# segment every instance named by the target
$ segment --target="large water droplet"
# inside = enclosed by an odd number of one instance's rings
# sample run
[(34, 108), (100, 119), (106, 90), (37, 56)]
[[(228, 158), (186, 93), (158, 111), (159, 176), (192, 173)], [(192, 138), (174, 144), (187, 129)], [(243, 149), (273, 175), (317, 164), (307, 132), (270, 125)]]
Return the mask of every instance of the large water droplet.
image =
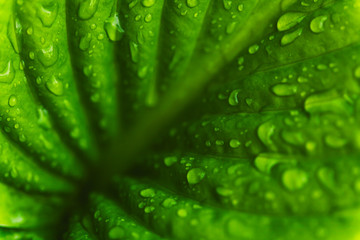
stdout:
[(179, 209), (177, 212), (178, 216), (182, 218), (185, 218), (187, 215), (188, 214), (186, 209)]
[(278, 96), (282, 96), (280, 97), (287, 96), (291, 96), (296, 94), (298, 88), (296, 84), (281, 83), (276, 85), (271, 88), (272, 92)]
[(257, 133), (259, 138), (266, 146), (271, 147), (269, 146), (275, 147), (271, 138), (274, 133), (275, 129), (275, 125), (272, 122), (268, 121), (269, 122), (262, 123), (259, 127)]
[(230, 10), (232, 5), (232, 1), (230, 0), (223, 0), (223, 4), (225, 9), (228, 10)]
[(297, 12), (288, 12), (284, 14), (278, 19), (277, 25), (277, 29), (280, 31), (285, 31), (293, 27), (302, 21), (306, 15), (305, 13)]
[(166, 208), (170, 208), (175, 205), (177, 204), (176, 200), (175, 200), (172, 198), (167, 198), (162, 202), (162, 206)]
[(255, 158), (254, 163), (254, 164), (258, 170), (264, 173), (270, 173), (272, 168), (276, 165), (280, 163), (288, 163), (295, 164), (296, 162), (295, 160), (291, 159), (290, 160), (288, 156), (281, 155), (276, 153), (261, 153)]
[(238, 95), (240, 90), (236, 89), (237, 90), (233, 90), (230, 95), (228, 101), (231, 106), (235, 106), (240, 103), (239, 102)]
[(307, 173), (300, 169), (292, 168), (294, 169), (289, 169), (284, 172), (282, 176), (282, 182), (283, 184), (288, 190), (293, 191), (298, 190), (304, 187), (308, 181), (308, 178)]
[(196, 184), (200, 182), (205, 176), (205, 172), (200, 168), (192, 168), (187, 174), (187, 180), (189, 184)]
[(82, 1), (81, 1), (78, 12), (79, 18), (80, 18), (84, 20), (90, 19), (95, 13), (97, 10), (99, 2), (99, 0), (84, 0)]
[(41, 62), (44, 67), (49, 67), (55, 64), (58, 59), (58, 48), (52, 44), (50, 46), (41, 50), (38, 54), (39, 61)]
[(15, 95), (11, 95), (8, 100), (8, 104), (10, 107), (14, 107), (16, 105), (17, 101), (17, 99)]
[(299, 37), (301, 36), (302, 32), (302, 28), (300, 28), (290, 33), (284, 34), (284, 35), (281, 39), (281, 45), (284, 46), (289, 44), (293, 42)]
[(110, 240), (111, 239), (122, 239), (125, 235), (125, 231), (122, 227), (118, 226), (114, 226), (116, 227), (111, 228), (108, 234)]
[(46, 86), (49, 91), (53, 94), (57, 96), (59, 96), (63, 95), (64, 91), (63, 83), (59, 80), (53, 75), (54, 76), (51, 76), (49, 80), (46, 82)]
[(58, 3), (56, 2), (51, 2), (51, 4), (41, 6), (37, 11), (37, 15), (42, 23), (44, 27), (51, 27), (55, 20), (58, 14)]
[(311, 31), (315, 33), (319, 33), (324, 31), (325, 30), (324, 25), (325, 21), (329, 18), (326, 16), (319, 16), (317, 17), (316, 17), (311, 21), (310, 26)]
[(117, 13), (116, 13), (110, 17), (105, 21), (104, 26), (106, 32), (108, 36), (111, 41), (117, 41), (121, 40), (124, 34), (124, 31), (120, 24), (119, 18)]
[(140, 191), (140, 195), (143, 197), (150, 198), (155, 196), (155, 190), (151, 188), (148, 188)]
[(144, 7), (151, 7), (155, 4), (156, 0), (142, 0), (141, 2)]
[(232, 148), (238, 148), (241, 144), (241, 142), (239, 140), (235, 139), (231, 139), (229, 143), (229, 146)]
[(189, 8), (192, 8), (197, 6), (198, 4), (198, 0), (187, 0), (186, 3)]
[(11, 84), (15, 77), (15, 73), (12, 62), (10, 60), (5, 67), (0, 73), (0, 83), (4, 83)]

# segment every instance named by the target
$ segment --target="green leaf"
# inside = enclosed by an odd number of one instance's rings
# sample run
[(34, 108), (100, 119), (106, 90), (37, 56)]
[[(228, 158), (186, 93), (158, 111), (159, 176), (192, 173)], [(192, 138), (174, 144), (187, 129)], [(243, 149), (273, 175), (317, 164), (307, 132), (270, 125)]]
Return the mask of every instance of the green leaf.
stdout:
[(261, 239), (332, 239), (359, 239), (360, 167), (358, 158), (360, 150), (360, 33), (360, 2), (356, 0), (145, 0), (0, 0), (0, 239), (70, 240), (81, 239), (199, 239), (204, 240)]

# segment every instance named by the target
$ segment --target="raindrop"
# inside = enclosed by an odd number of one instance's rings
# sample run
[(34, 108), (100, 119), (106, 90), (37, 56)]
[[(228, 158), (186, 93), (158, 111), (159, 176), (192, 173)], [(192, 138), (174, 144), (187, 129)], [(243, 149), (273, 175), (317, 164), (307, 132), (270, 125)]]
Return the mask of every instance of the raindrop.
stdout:
[(8, 104), (10, 107), (14, 107), (16, 105), (17, 101), (17, 99), (15, 95), (11, 95), (8, 100)]
[(205, 176), (205, 172), (200, 168), (192, 168), (187, 174), (187, 180), (189, 184), (196, 184), (200, 182)]
[(95, 13), (97, 10), (99, 2), (99, 0), (85, 0), (81, 1), (78, 12), (79, 17), (84, 20), (90, 19)]
[(232, 5), (232, 1), (230, 0), (223, 0), (223, 4), (225, 9), (228, 10), (230, 10)]
[(239, 102), (238, 95), (240, 91), (239, 89), (235, 89), (237, 90), (233, 90), (230, 95), (228, 99), (229, 104), (232, 106), (236, 106)]
[(141, 2), (144, 7), (151, 7), (155, 4), (155, 0), (142, 0), (142, 2)]
[(46, 86), (49, 91), (53, 94), (57, 96), (59, 96), (63, 95), (64, 91), (63, 83), (59, 80), (53, 75), (54, 76), (51, 76), (49, 80), (46, 82)]
[(289, 44), (293, 42), (299, 37), (301, 36), (302, 32), (302, 28), (300, 28), (290, 33), (284, 34), (284, 35), (281, 39), (281, 45), (284, 46)]
[(12, 62), (10, 61), (9, 61), (6, 66), (0, 73), (0, 83), (4, 83), (11, 84), (15, 77), (15, 73)]
[(259, 49), (259, 45), (255, 44), (251, 46), (250, 46), (248, 50), (249, 53), (251, 54), (255, 54)]
[(42, 23), (44, 27), (51, 27), (55, 20), (58, 14), (58, 3), (54, 2), (52, 2), (52, 3), (48, 5), (42, 6), (37, 10), (37, 15)]
[(144, 21), (148, 23), (151, 22), (152, 18), (152, 15), (149, 13), (145, 16)]
[(359, 80), (360, 76), (360, 66), (357, 66), (354, 71), (354, 75), (356, 79), (357, 77)]
[(171, 198), (167, 198), (162, 202), (162, 206), (165, 208), (170, 208), (175, 205), (177, 204), (176, 200), (175, 200)]
[(299, 23), (304, 19), (306, 15), (305, 13), (297, 12), (288, 12), (284, 14), (278, 19), (277, 25), (277, 29), (280, 31), (285, 31), (293, 27)]
[(283, 97), (286, 96), (291, 96), (296, 94), (298, 89), (298, 86), (294, 84), (280, 83), (281, 84), (277, 84), (271, 88), (272, 91), (275, 95)]
[(197, 6), (198, 4), (198, 0), (187, 0), (186, 3), (189, 8), (193, 8)]
[(165, 157), (164, 160), (164, 164), (169, 167), (173, 165), (173, 164), (177, 162), (177, 157), (173, 156), (169, 156), (171, 157)]
[(139, 54), (138, 45), (134, 42), (132, 41), (129, 43), (130, 47), (131, 60), (135, 63), (137, 63), (139, 59)]
[(154, 189), (150, 188), (148, 188), (140, 191), (140, 195), (143, 197), (150, 198), (155, 196), (155, 192)]
[(187, 213), (188, 214), (186, 209), (179, 209), (177, 212), (178, 216), (182, 218), (183, 218), (187, 217)]
[(124, 34), (124, 31), (120, 24), (119, 18), (117, 13), (116, 13), (110, 17), (105, 21), (104, 26), (106, 32), (108, 36), (111, 41), (117, 41), (121, 40)]
[(310, 28), (312, 32), (316, 33), (320, 33), (324, 31), (325, 30), (324, 25), (325, 21), (329, 18), (326, 16), (317, 16), (319, 17), (315, 17), (310, 23)]
[(111, 229), (108, 234), (110, 240), (111, 239), (122, 239), (125, 235), (125, 231), (122, 227), (118, 226), (116, 226), (112, 228)]
[(300, 169), (292, 168), (294, 169), (289, 169), (284, 172), (282, 176), (282, 182), (283, 184), (288, 190), (293, 191), (298, 190), (304, 187), (308, 181), (308, 178), (307, 173)]
[(38, 54), (38, 56), (39, 60), (44, 67), (49, 67), (55, 64), (58, 59), (58, 48), (52, 44), (50, 46), (41, 50)]

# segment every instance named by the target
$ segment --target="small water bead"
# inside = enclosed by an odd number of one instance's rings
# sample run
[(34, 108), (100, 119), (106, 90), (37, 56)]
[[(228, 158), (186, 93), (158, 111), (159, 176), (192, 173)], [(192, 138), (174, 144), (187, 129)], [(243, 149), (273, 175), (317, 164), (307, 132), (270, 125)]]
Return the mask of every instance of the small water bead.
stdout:
[(259, 45), (255, 44), (251, 46), (250, 46), (248, 50), (249, 53), (251, 54), (255, 54), (259, 49)]
[(141, 3), (144, 7), (151, 7), (155, 4), (156, 0), (142, 0)]
[(15, 95), (11, 95), (8, 100), (8, 104), (10, 107), (14, 107), (16, 105), (17, 101), (17, 99)]
[(64, 91), (64, 87), (62, 82), (53, 75), (54, 76), (51, 76), (49, 80), (46, 82), (46, 86), (49, 91), (53, 94), (57, 96), (59, 96), (63, 95)]
[(31, 51), (29, 53), (29, 58), (32, 60), (36, 59), (35, 58), (35, 53)]
[(295, 12), (288, 12), (284, 14), (278, 19), (277, 25), (277, 29), (280, 31), (285, 31), (293, 27), (299, 23), (305, 18), (306, 14), (307, 13)]
[(141, 190), (140, 193), (141, 196), (147, 198), (151, 198), (155, 196), (156, 194), (155, 195), (155, 190), (151, 188), (146, 188), (148, 189)]
[(235, 139), (231, 139), (229, 143), (229, 146), (232, 148), (238, 148), (241, 144), (241, 142), (239, 140)]
[(187, 174), (187, 180), (189, 184), (196, 184), (200, 182), (205, 176), (205, 171), (200, 168), (192, 168)]
[(226, 10), (230, 10), (232, 5), (232, 1), (230, 0), (223, 0), (223, 5)]
[(301, 36), (303, 29), (301, 28), (298, 29), (290, 33), (284, 34), (284, 35), (281, 39), (281, 45), (284, 46), (288, 45), (292, 43), (298, 38)]
[(144, 208), (144, 212), (146, 213), (150, 213), (154, 211), (155, 209), (155, 207), (153, 206), (148, 206)]
[(183, 218), (187, 217), (188, 214), (186, 209), (180, 209), (177, 211), (177, 215), (182, 218)]
[(226, 28), (226, 33), (228, 34), (232, 34), (234, 31), (236, 27), (237, 23), (236, 22), (232, 22), (228, 24)]
[(108, 36), (111, 41), (117, 41), (121, 40), (124, 34), (124, 31), (122, 27), (121, 26), (118, 15), (116, 12), (115, 14), (114, 14), (106, 20), (105, 19), (104, 27), (106, 32)]
[(79, 7), (78, 14), (79, 18), (85, 20), (89, 19), (94, 15), (97, 10), (99, 2), (99, 0), (82, 0)]
[(360, 79), (360, 66), (357, 66), (354, 71), (354, 74), (355, 78)]
[(57, 62), (58, 58), (58, 48), (52, 44), (47, 47), (48, 48), (41, 49), (41, 50), (38, 54), (38, 56), (39, 60), (44, 67), (49, 67), (53, 65)]
[(226, 188), (221, 187), (217, 187), (216, 190), (217, 193), (222, 196), (225, 197), (231, 196), (233, 194), (233, 190)]
[(294, 169), (289, 169), (284, 172), (282, 176), (282, 182), (283, 184), (288, 190), (293, 191), (299, 190), (305, 186), (308, 181), (308, 178), (307, 173), (300, 169), (292, 168)]
[(198, 4), (198, 0), (186, 0), (186, 3), (189, 8), (193, 8), (197, 6)]
[(317, 16), (319, 17), (315, 17), (310, 23), (310, 28), (312, 32), (316, 33), (320, 33), (324, 31), (325, 30), (324, 25), (324, 24), (328, 18), (327, 16)]
[(59, 7), (57, 2), (52, 2), (52, 3), (40, 7), (37, 11), (37, 15), (42, 23), (44, 27), (51, 27), (52, 25), (55, 21), (57, 17)]
[(136, 44), (136, 43), (132, 41), (129, 43), (130, 47), (131, 60), (135, 63), (137, 63), (139, 59), (139, 55), (138, 44)]
[(244, 8), (244, 5), (243, 4), (239, 4), (237, 9), (238, 9), (239, 12), (242, 12)]

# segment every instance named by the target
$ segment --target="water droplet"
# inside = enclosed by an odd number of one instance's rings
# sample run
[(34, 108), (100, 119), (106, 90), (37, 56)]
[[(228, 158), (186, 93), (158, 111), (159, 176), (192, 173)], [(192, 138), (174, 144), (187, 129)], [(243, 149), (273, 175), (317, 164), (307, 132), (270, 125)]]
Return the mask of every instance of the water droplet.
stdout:
[(249, 53), (251, 54), (255, 54), (259, 49), (259, 45), (255, 44), (251, 46), (250, 46), (248, 50)]
[(281, 45), (284, 46), (294, 42), (297, 38), (301, 36), (302, 32), (302, 28), (300, 28), (290, 33), (284, 34), (284, 35), (281, 39)]
[(273, 143), (273, 142), (271, 138), (275, 131), (275, 126), (272, 122), (268, 121), (269, 122), (262, 123), (259, 127), (257, 133), (259, 138), (266, 146), (270, 147), (276, 147)]
[(284, 14), (278, 19), (277, 25), (277, 29), (280, 31), (285, 31), (293, 27), (302, 21), (306, 15), (305, 13), (297, 12), (288, 12)]
[(223, 0), (223, 4), (225, 9), (228, 10), (230, 10), (232, 5), (232, 1), (230, 0)]
[(142, 0), (142, 2), (141, 2), (144, 7), (152, 7), (155, 3), (157, 1), (153, 0)]
[(324, 25), (325, 21), (329, 18), (326, 16), (319, 16), (312, 19), (312, 21), (310, 23), (310, 28), (312, 32), (316, 33), (320, 33), (324, 31), (325, 30)]
[(359, 80), (360, 76), (360, 66), (359, 66), (355, 68), (354, 73), (355, 78), (358, 78)]
[(292, 159), (289, 159), (289, 157), (275, 153), (261, 153), (255, 158), (254, 163), (254, 164), (259, 171), (269, 174), (274, 166), (280, 163), (287, 163), (296, 164), (296, 161)]
[(282, 176), (282, 182), (283, 184), (288, 190), (293, 191), (298, 190), (304, 187), (308, 181), (308, 177), (306, 173), (302, 170), (294, 168), (293, 169), (289, 169), (284, 172)]
[(46, 86), (49, 91), (53, 94), (57, 96), (59, 96), (63, 95), (64, 91), (63, 83), (59, 80), (53, 75), (54, 76), (51, 76), (49, 80), (46, 82)]
[(4, 83), (11, 84), (15, 77), (15, 73), (12, 62), (10, 61), (9, 61), (6, 66), (0, 73), (0, 83)]
[(37, 15), (42, 23), (44, 27), (51, 27), (55, 20), (58, 14), (58, 3), (56, 2), (52, 2), (48, 5), (44, 5), (40, 7), (37, 11)]
[(134, 63), (137, 63), (139, 58), (139, 53), (138, 46), (135, 42), (131, 41), (129, 44), (130, 46), (130, 50), (131, 58)]
[(239, 89), (235, 89), (237, 90), (233, 90), (230, 95), (228, 99), (229, 104), (232, 106), (236, 106), (239, 102), (238, 95), (240, 91)]
[(338, 114), (343, 114), (347, 115), (351, 113), (351, 109), (345, 99), (339, 96), (337, 92), (338, 91), (329, 91), (322, 93), (314, 94), (308, 97), (305, 101), (304, 107), (306, 111), (310, 113), (319, 112), (335, 112)]
[(187, 180), (189, 184), (196, 184), (200, 182), (205, 176), (205, 172), (200, 168), (192, 168), (187, 174)]
[(82, 51), (85, 51), (89, 49), (91, 40), (91, 35), (92, 34), (88, 33), (84, 36), (83, 36), (80, 38), (79, 47)]
[(152, 15), (149, 13), (145, 16), (144, 21), (148, 23), (151, 22), (152, 18)]
[(241, 12), (243, 11), (244, 7), (244, 5), (243, 4), (239, 4), (238, 7), (238, 11)]
[(217, 187), (216, 190), (217, 193), (222, 196), (227, 197), (232, 195), (233, 194), (233, 190), (226, 188), (221, 187)]
[(347, 140), (338, 136), (332, 135), (327, 135), (325, 138), (325, 143), (329, 146), (333, 148), (340, 148), (344, 147), (347, 143)]
[(10, 107), (14, 107), (16, 105), (17, 101), (17, 99), (15, 95), (11, 95), (8, 100), (8, 104)]
[(296, 84), (280, 83), (278, 84), (277, 84), (271, 88), (272, 91), (275, 95), (283, 97), (286, 96), (291, 96), (296, 94), (297, 92), (298, 86)]
[(29, 58), (32, 60), (36, 59), (35, 58), (35, 53), (31, 51), (29, 53)]
[(124, 34), (124, 31), (120, 24), (119, 18), (117, 13), (116, 13), (110, 17), (106, 20), (105, 19), (104, 27), (106, 32), (108, 36), (111, 41), (117, 41), (121, 40)]
[(79, 18), (80, 18), (84, 20), (90, 19), (95, 13), (97, 10), (99, 2), (99, 0), (84, 0), (82, 1), (81, 1), (78, 12)]
[(189, 8), (193, 8), (197, 6), (198, 4), (198, 0), (187, 0), (186, 3)]
[(110, 240), (111, 239), (122, 239), (125, 235), (125, 231), (122, 227), (118, 226), (116, 226), (112, 228), (111, 229), (108, 234)]
[(336, 185), (335, 178), (335, 174), (334, 170), (328, 167), (321, 167), (317, 172), (317, 176), (321, 183), (325, 186), (330, 189), (334, 189), (335, 191)]
[[(16, 53), (19, 53), (19, 48), (21, 45), (19, 46), (20, 43), (17, 40), (16, 33), (20, 34), (22, 28), (20, 24), (18, 18), (16, 22), (15, 21), (13, 15), (11, 15), (11, 16), (9, 19), (7, 31), (7, 35), (13, 48)], [(17, 26), (14, 25), (17, 24)]]
[(180, 209), (177, 211), (177, 215), (182, 218), (183, 218), (187, 217), (187, 213), (188, 214), (186, 209)]
[(173, 156), (169, 156), (171, 157), (165, 157), (164, 160), (164, 164), (169, 167), (173, 165), (173, 164), (177, 162), (177, 157)]
[(151, 198), (155, 196), (155, 190), (151, 188), (147, 188), (147, 189), (142, 190), (141, 189), (140, 194), (142, 197)]
[(145, 206), (144, 212), (146, 213), (150, 213), (154, 211), (155, 209), (155, 207), (153, 206), (147, 206), (146, 208)]
[(231, 139), (229, 143), (229, 146), (232, 148), (238, 148), (241, 144), (241, 142), (239, 140), (235, 139)]
[(232, 22), (228, 24), (226, 28), (226, 33), (228, 34), (232, 34), (234, 31), (236, 27), (237, 23), (236, 22)]
[(39, 60), (44, 67), (49, 67), (55, 64), (58, 59), (58, 47), (51, 44), (50, 46), (41, 50), (38, 54), (38, 56)]
[(167, 198), (162, 202), (162, 206), (166, 208), (170, 208), (175, 205), (177, 204), (176, 200), (175, 200), (171, 198)]

